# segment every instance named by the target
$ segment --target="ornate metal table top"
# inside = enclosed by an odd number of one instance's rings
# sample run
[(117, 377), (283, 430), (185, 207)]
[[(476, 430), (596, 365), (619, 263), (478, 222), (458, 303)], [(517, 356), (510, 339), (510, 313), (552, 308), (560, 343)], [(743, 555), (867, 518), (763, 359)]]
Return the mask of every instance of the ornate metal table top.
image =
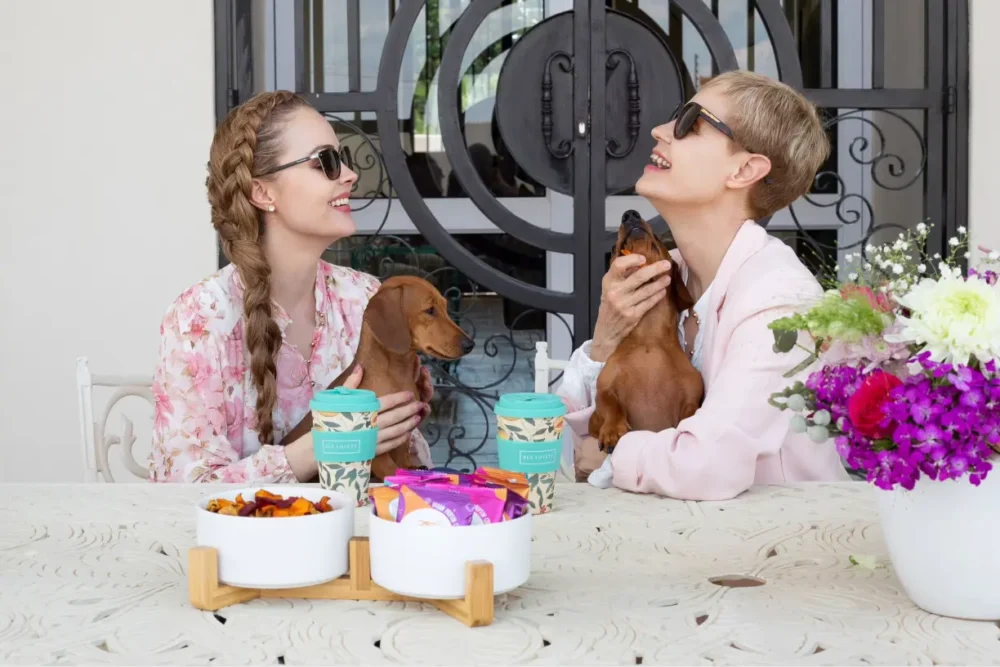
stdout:
[[(1000, 628), (996, 625), (930, 616), (910, 603), (888, 563), (870, 486), (859, 483), (755, 488), (734, 501), (691, 503), (599, 490), (584, 484), (560, 484), (554, 513), (534, 518), (533, 574), (527, 585), (497, 600), (496, 622), (488, 628), (470, 629), (424, 604), (289, 600), (258, 600), (211, 613), (192, 609), (187, 601), (186, 552), (194, 538), (193, 503), (211, 487), (164, 485), (0, 485), (0, 663), (252, 664), (410, 663), (425, 664), (860, 664), (1000, 664)], [(765, 581), (754, 587), (720, 586), (710, 580), (731, 575)], [(850, 564), (849, 555), (872, 555), (887, 566), (873, 569)], [(358, 534), (367, 533), (366, 510), (359, 510)]]

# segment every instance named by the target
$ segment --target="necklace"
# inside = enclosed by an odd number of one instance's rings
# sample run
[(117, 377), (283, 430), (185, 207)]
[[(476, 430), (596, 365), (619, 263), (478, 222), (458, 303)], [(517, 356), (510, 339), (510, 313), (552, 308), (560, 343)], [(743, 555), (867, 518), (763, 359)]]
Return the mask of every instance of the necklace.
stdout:
[[(685, 311), (691, 319), (693, 319), (699, 331), (700, 329), (700, 319), (693, 306)], [(692, 340), (690, 346), (690, 350), (684, 349), (689, 359), (693, 358), (694, 349), (696, 336)], [(686, 329), (686, 322), (685, 325), (685, 343), (687, 342)]]

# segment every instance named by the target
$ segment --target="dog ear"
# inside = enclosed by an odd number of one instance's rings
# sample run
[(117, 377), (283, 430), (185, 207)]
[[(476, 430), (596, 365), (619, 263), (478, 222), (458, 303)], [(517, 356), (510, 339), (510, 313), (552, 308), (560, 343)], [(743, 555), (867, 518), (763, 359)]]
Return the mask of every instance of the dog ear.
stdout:
[(681, 312), (694, 306), (694, 301), (684, 283), (682, 279), (682, 275), (677, 263), (671, 259), (671, 280), (670, 287), (673, 299), (678, 311)]
[(369, 301), (364, 314), (364, 320), (369, 326), (377, 341), (386, 349), (396, 354), (403, 354), (409, 351), (412, 343), (409, 324), (403, 306), (403, 288), (395, 286), (388, 289), (380, 289)]

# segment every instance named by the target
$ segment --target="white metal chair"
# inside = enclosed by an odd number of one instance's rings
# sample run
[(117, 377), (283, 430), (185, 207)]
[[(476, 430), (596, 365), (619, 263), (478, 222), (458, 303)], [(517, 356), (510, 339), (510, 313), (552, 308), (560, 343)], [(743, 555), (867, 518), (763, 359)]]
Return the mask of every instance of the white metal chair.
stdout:
[[(536, 344), (535, 365), (535, 393), (550, 393), (550, 372), (554, 370), (564, 370), (570, 361), (553, 359), (548, 356), (547, 342), (539, 340)], [(560, 472), (568, 481), (575, 482), (575, 474), (572, 461), (567, 461), (565, 456), (561, 456)], [(572, 437), (570, 434), (564, 437)]]
[[(136, 462), (132, 449), (136, 439), (133, 433), (133, 421), (122, 414), (122, 436), (107, 433), (107, 423), (113, 408), (126, 397), (133, 396), (144, 399), (155, 409), (151, 377), (106, 376), (91, 374), (87, 357), (79, 357), (77, 363), (78, 403), (82, 442), (84, 450), (85, 480), (91, 482), (115, 482), (109, 459), (109, 449), (115, 445), (121, 446), (121, 460), (126, 470), (138, 479), (128, 481), (138, 481), (147, 479), (147, 467)], [(93, 390), (94, 386), (115, 388), (114, 392), (105, 405), (100, 418), (96, 420), (93, 405)]]

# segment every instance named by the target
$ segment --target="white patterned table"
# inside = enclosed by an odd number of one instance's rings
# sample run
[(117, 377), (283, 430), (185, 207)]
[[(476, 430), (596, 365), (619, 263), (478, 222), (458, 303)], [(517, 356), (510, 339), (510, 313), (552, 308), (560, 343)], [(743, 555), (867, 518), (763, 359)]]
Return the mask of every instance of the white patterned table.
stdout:
[[(0, 485), (0, 663), (174, 664), (386, 664), (663, 664), (1000, 664), (1000, 627), (933, 616), (919, 610), (906, 598), (890, 566), (872, 570), (849, 564), (850, 553), (886, 557), (870, 488), (862, 483), (755, 488), (732, 502), (691, 503), (598, 490), (586, 485), (559, 485), (556, 512), (534, 519), (533, 575), (526, 586), (498, 599), (494, 625), (472, 630), (432, 608), (418, 603), (370, 603), (337, 601), (259, 600), (210, 613), (192, 609), (187, 601), (186, 550), (193, 544), (193, 502), (212, 488), (169, 485)], [(766, 584), (742, 588), (719, 586), (708, 580), (721, 575), (755, 576)], [(367, 533), (366, 512), (360, 511), (357, 533)]]

